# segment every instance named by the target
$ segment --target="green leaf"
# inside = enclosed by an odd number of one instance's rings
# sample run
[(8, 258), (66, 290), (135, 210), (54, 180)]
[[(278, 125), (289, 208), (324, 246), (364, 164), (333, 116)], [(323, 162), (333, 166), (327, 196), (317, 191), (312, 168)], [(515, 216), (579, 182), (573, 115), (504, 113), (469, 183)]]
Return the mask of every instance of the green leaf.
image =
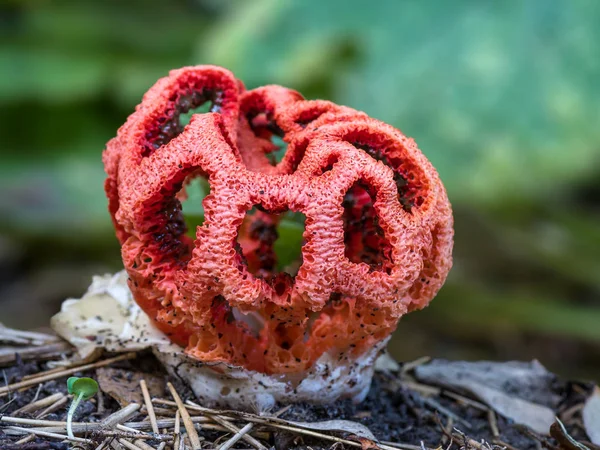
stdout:
[(277, 256), (277, 269), (282, 271), (288, 266), (299, 260), (303, 241), (303, 237), (304, 225), (285, 217), (278, 225), (277, 230), (279, 236), (274, 245), (274, 249)]
[(74, 395), (73, 387), (74, 383), (80, 378), (78, 377), (69, 377), (67, 381), (68, 393), (72, 395), (73, 393)]
[[(591, 172), (599, 158), (596, 142), (600, 141), (600, 83), (600, 52), (594, 43), (600, 41), (600, 3), (592, 1), (550, 2), (545, 0), (497, 2), (475, 2), (468, 0), (449, 2), (375, 2), (366, 7), (364, 0), (332, 0), (326, 3), (316, 0), (287, 1), (260, 0), (240, 4), (229, 20), (218, 23), (210, 36), (204, 39), (199, 57), (228, 67), (250, 87), (270, 83), (282, 84), (356, 108), (396, 126), (415, 139), (440, 173), (454, 201), (490, 203), (504, 196), (507, 187), (523, 196), (544, 196), (549, 186), (572, 181)], [(254, 32), (249, 25), (259, 22), (261, 32)]]
[(85, 400), (86, 400), (92, 397), (97, 393), (99, 388), (98, 383), (94, 379), (87, 377), (70, 377), (67, 381), (68, 392), (73, 395), (80, 396)]

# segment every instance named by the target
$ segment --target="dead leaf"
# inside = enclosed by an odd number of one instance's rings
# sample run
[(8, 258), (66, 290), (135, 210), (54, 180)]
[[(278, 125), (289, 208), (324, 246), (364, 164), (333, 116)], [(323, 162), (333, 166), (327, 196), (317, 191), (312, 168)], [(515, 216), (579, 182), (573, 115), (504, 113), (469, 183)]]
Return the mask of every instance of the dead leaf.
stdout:
[(304, 422), (286, 421), (289, 423), (302, 428), (323, 431), (336, 431), (349, 433), (358, 437), (367, 439), (376, 442), (377, 440), (369, 428), (359, 423), (347, 420), (329, 420), (331, 421), (314, 422), (312, 423)]
[(600, 388), (595, 386), (593, 393), (587, 400), (583, 409), (582, 413), (584, 426), (587, 434), (591, 442), (597, 445), (600, 445)]
[(361, 445), (361, 450), (380, 450), (381, 447), (378, 445), (373, 441), (369, 439), (358, 437), (358, 441)]
[(391, 357), (385, 350), (375, 361), (375, 370), (379, 372), (398, 372), (401, 368), (398, 362)]
[(475, 362), (434, 360), (427, 364), (416, 366), (415, 371), (419, 377), (430, 378), (442, 373), (453, 379), (465, 378), (501, 391), (511, 396), (515, 395), (524, 400), (546, 406), (555, 410), (561, 402), (561, 396), (556, 393), (555, 388), (558, 378), (536, 360), (529, 362), (510, 361), (506, 362), (495, 362), (483, 361)]
[(109, 368), (99, 368), (96, 372), (97, 380), (102, 391), (112, 397), (123, 407), (129, 404), (134, 403), (143, 404), (144, 401), (140, 386), (140, 380), (145, 379), (151, 397), (160, 397), (164, 395), (164, 380), (157, 376), (140, 372), (133, 372), (128, 370)]
[(587, 446), (579, 442), (569, 435), (564, 425), (560, 420), (561, 419), (556, 418), (556, 421), (552, 425), (550, 429), (550, 433), (552, 437), (556, 440), (562, 449), (569, 450), (591, 450)]
[(429, 364), (415, 367), (415, 375), (421, 381), (427, 383), (460, 390), (476, 396), (499, 414), (529, 428), (538, 433), (548, 435), (550, 427), (554, 422), (555, 412), (547, 406), (529, 400), (546, 398), (545, 403), (553, 403), (556, 395), (551, 390), (551, 384), (556, 378), (550, 374), (536, 361), (529, 363), (510, 362), (506, 363), (480, 362), (475, 363), (463, 362), (449, 362), (437, 360)]

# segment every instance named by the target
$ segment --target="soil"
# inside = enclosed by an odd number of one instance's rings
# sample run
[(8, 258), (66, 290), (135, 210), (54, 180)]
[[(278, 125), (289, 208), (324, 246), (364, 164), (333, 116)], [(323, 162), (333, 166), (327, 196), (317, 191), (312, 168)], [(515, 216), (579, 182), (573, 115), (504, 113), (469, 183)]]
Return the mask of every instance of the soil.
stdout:
[[(393, 442), (428, 448), (453, 447), (478, 448), (474, 444), (483, 442), (477, 450), (498, 446), (514, 450), (539, 449), (541, 445), (552, 449), (561, 448), (553, 439), (542, 437), (497, 415), (498, 436), (494, 436), (488, 412), (462, 403), (451, 396), (452, 392), (442, 389), (439, 395), (426, 396), (440, 406), (432, 407), (423, 393), (403, 386), (399, 382), (405, 375), (395, 372), (377, 372), (367, 399), (358, 405), (348, 401), (340, 401), (333, 405), (319, 406), (304, 403), (294, 405), (279, 417), (290, 421), (313, 422), (344, 419), (360, 423), (368, 427), (380, 442)], [(33, 401), (59, 392), (66, 393), (66, 377), (43, 383), (36, 387), (0, 398), (0, 415), (8, 416)], [(141, 372), (173, 383), (183, 400), (195, 400), (191, 391), (178, 380), (171, 379), (150, 353), (141, 353), (136, 359), (114, 363), (110, 366), (130, 373), (133, 378)], [(270, 429), (267, 441), (262, 442), (275, 449), (337, 449), (352, 448), (345, 444), (329, 442), (291, 432)], [(558, 395), (560, 402), (555, 411), (558, 416), (583, 403), (593, 387), (590, 383), (569, 382), (556, 379), (552, 386), (553, 402)], [(96, 397), (82, 403), (74, 416), (74, 422), (98, 422), (123, 407), (107, 393), (100, 392)], [(0, 449), (63, 449), (72, 448), (67, 444), (39, 436), (27, 443), (14, 445), (22, 436), (8, 436), (4, 430), (9, 424), (0, 421)], [(18, 358), (15, 365), (0, 368), (2, 385), (20, 381), (23, 377), (47, 370), (46, 361), (22, 361)], [(565, 423), (571, 436), (584, 442), (587, 438), (578, 415), (573, 413)], [(200, 430), (205, 448), (211, 448), (215, 440), (223, 441), (224, 432)], [(46, 416), (44, 420), (65, 421), (68, 403), (57, 411)], [(452, 432), (450, 426), (445, 432), (450, 416), (456, 430), (451, 444), (448, 434)], [(75, 376), (87, 376), (97, 379), (96, 369), (75, 374)], [(249, 448), (247, 443), (239, 441), (234, 448)], [(142, 411), (138, 417), (129, 421), (141, 421), (147, 415)], [(33, 415), (18, 413), (18, 417), (33, 418), (38, 410)], [(164, 398), (171, 400), (167, 393)]]

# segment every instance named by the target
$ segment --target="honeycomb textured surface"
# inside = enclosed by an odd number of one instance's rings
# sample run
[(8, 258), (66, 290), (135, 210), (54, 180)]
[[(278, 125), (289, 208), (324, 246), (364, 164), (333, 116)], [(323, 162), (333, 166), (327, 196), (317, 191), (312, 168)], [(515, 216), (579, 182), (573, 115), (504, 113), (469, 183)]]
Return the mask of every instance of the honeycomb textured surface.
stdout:
[[(453, 233), (451, 208), (438, 174), (413, 141), (394, 128), (353, 109), (322, 100), (304, 100), (299, 93), (276, 85), (249, 90), (227, 70), (212, 66), (196, 66), (173, 71), (147, 91), (141, 103), (107, 146), (103, 156), (107, 177), (105, 187), (130, 286), (136, 302), (173, 341), (185, 347), (187, 353), (205, 362), (224, 362), (268, 374), (305, 372), (325, 352), (350, 360), (389, 336), (404, 313), (425, 307), (441, 287), (451, 267)], [(278, 272), (274, 244), (281, 215), (290, 210), (306, 216), (301, 258), (294, 270)], [(187, 183), (196, 176), (207, 180), (211, 191), (203, 200), (205, 216), (193, 239), (187, 236), (181, 203)], [(281, 162), (273, 162), (274, 135), (288, 144)], [(210, 112), (193, 114), (188, 125), (182, 126), (179, 116), (209, 102)]]

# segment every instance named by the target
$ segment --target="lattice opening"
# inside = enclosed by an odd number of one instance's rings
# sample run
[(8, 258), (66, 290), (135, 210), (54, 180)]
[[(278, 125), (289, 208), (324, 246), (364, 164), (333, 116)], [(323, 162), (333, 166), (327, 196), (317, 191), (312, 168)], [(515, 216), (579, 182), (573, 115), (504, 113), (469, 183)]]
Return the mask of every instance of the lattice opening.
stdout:
[(282, 295), (287, 288), (288, 281), (292, 281), (301, 263), (305, 215), (287, 210), (282, 212), (270, 212), (258, 205), (247, 212), (239, 231), (237, 242), (248, 271), (255, 276), (269, 281), (278, 295)]
[(186, 227), (186, 235), (195, 240), (197, 227), (202, 226), (204, 222), (204, 206), (203, 201), (210, 193), (210, 185), (207, 179), (203, 176), (199, 174), (195, 174), (187, 178), (185, 185), (177, 194), (177, 198), (181, 204), (181, 208)]
[(280, 136), (274, 135), (271, 137), (271, 141), (277, 149), (267, 154), (269, 161), (272, 166), (276, 166), (281, 162), (287, 151), (288, 145)]
[(184, 127), (195, 113), (212, 112), (218, 112), (220, 109), (220, 104), (222, 93), (221, 91), (209, 89), (199, 90), (192, 90), (188, 88), (182, 93), (174, 95), (171, 101), (171, 107), (166, 110), (162, 116), (157, 118), (152, 129), (146, 131), (144, 138), (144, 142), (142, 156), (149, 156), (155, 150), (168, 143), (183, 132)]
[(205, 101), (205, 102), (195, 107), (191, 107), (188, 111), (182, 111), (179, 116), (179, 124), (182, 130), (189, 123), (191, 119), (194, 114), (202, 114), (206, 113), (211, 112), (215, 106), (213, 101)]
[(350, 187), (343, 200), (344, 214), (343, 213), (344, 230), (345, 256), (354, 263), (364, 263), (369, 265), (371, 271), (380, 270), (390, 273), (392, 268), (391, 247), (379, 222), (378, 216), (374, 206), (376, 195), (375, 190), (363, 180), (359, 180)]

